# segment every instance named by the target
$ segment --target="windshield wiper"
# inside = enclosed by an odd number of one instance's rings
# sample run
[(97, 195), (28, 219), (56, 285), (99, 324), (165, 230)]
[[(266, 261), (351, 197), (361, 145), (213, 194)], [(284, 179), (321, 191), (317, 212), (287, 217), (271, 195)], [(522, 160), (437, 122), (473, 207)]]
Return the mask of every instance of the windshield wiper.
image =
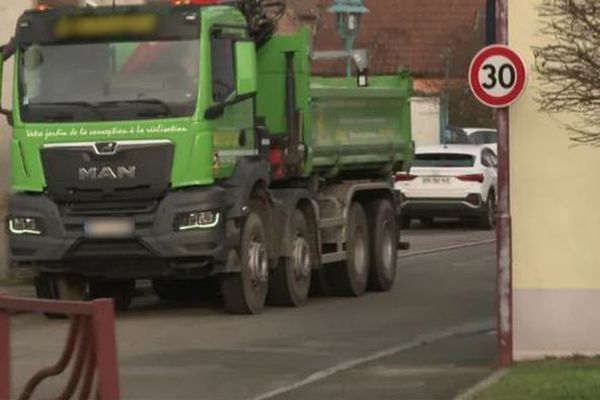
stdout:
[[(155, 105), (159, 106), (163, 109), (163, 113), (159, 113), (169, 116), (175, 115), (171, 107), (165, 102), (159, 99), (137, 99), (133, 100), (129, 100), (109, 101), (98, 103), (99, 106), (123, 105), (132, 104), (151, 105)], [(144, 116), (146, 115), (151, 116), (160, 115), (157, 113), (143, 112)]]
[[(85, 108), (90, 110), (96, 114), (101, 120), (105, 120), (104, 115), (97, 108), (93, 103), (81, 101), (74, 102), (63, 102), (41, 103), (33, 103), (28, 106), (32, 106), (39, 107), (37, 106), (46, 107), (51, 106), (68, 107), (76, 107)], [(57, 119), (67, 119), (66, 114), (59, 114), (56, 118)], [(53, 115), (46, 117), (50, 119), (55, 119)], [(71, 114), (69, 119), (73, 119), (73, 115)]]

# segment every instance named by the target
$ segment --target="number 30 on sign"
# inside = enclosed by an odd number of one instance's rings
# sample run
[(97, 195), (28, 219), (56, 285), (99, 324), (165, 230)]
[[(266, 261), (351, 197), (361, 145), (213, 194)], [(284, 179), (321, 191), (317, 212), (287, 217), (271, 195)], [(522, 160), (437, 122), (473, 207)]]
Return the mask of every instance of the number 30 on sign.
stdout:
[(508, 47), (500, 45), (493, 45), (485, 48), (478, 53), (473, 60), (469, 72), (469, 81), (471, 89), (476, 98), (485, 105), (495, 108), (500, 108), (507, 107), (516, 101), (521, 95), (525, 88), (527, 80), (527, 71), (524, 63), (521, 57)]

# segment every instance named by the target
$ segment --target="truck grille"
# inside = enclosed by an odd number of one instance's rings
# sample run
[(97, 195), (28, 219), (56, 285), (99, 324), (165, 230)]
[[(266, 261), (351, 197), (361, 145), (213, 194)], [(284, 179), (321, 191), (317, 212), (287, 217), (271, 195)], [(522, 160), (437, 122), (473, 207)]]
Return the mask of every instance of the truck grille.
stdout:
[(123, 215), (146, 214), (154, 212), (158, 205), (158, 200), (136, 200), (134, 201), (115, 201), (93, 202), (65, 203), (61, 208), (62, 212), (68, 216), (112, 215)]
[(87, 240), (81, 242), (68, 253), (68, 258), (72, 259), (89, 258), (141, 258), (151, 257), (154, 255), (137, 240), (118, 241), (110, 240)]
[(171, 141), (136, 141), (46, 145), (41, 152), (47, 186), (46, 190), (49, 196), (58, 202), (70, 204), (85, 202), (97, 203), (124, 200), (128, 201), (157, 199), (168, 190), (172, 168), (174, 147)]

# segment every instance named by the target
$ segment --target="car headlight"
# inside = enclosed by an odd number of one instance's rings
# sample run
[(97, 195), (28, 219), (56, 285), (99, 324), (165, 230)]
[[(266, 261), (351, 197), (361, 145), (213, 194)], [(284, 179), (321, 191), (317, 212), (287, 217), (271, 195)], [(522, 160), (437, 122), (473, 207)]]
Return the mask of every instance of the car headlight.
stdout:
[(183, 213), (178, 215), (176, 219), (175, 229), (178, 231), (186, 231), (200, 229), (208, 229), (216, 227), (219, 223), (220, 219), (220, 213), (213, 211), (208, 211), (206, 212), (197, 212)]
[(10, 217), (7, 219), (8, 225), (8, 229), (11, 234), (20, 235), (42, 235), (42, 230), (41, 223), (38, 218), (28, 217)]

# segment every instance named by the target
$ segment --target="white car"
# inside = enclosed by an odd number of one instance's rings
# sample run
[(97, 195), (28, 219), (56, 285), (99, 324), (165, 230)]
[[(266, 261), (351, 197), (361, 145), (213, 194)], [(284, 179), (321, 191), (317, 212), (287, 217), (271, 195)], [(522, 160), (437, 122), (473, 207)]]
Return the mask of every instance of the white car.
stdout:
[(396, 190), (400, 191), (401, 212), (403, 225), (408, 228), (412, 219), (419, 219), (426, 225), (432, 225), (434, 218), (457, 218), (476, 221), (480, 228), (489, 230), (494, 228), (497, 199), (497, 158), (495, 153), (489, 146), (469, 145), (438, 145), (440, 146), (423, 147), (416, 150), (415, 159), (409, 173), (400, 173), (396, 175)]
[(484, 128), (462, 128), (462, 130), (465, 134), (470, 144), (486, 145), (491, 148), (497, 155), (497, 146), (498, 134), (496, 129)]

